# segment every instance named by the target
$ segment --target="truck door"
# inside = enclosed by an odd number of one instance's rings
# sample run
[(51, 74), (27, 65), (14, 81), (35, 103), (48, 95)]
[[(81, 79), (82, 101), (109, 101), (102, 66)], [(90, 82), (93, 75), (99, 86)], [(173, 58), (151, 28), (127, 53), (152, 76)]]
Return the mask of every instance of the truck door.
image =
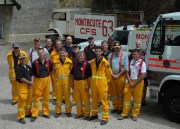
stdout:
[(66, 25), (68, 35), (74, 35), (74, 21), (73, 23), (74, 18), (74, 14), (79, 12), (77, 11), (72, 11), (67, 15), (69, 15), (67, 21), (67, 25), (66, 23), (67, 27)]
[(3, 37), (3, 20), (2, 7), (0, 7), (0, 39), (4, 38)]
[(180, 48), (180, 20), (168, 20), (170, 21), (166, 21), (165, 27), (166, 31), (165, 44), (165, 55), (164, 53), (165, 57), (163, 57), (168, 59), (166, 60), (171, 60), (175, 61), (179, 66), (180, 62), (180, 50), (179, 52)]
[(65, 35), (67, 34), (66, 26), (67, 22), (66, 24), (66, 19), (67, 15), (66, 17), (66, 12), (54, 12), (53, 15), (54, 24), (56, 24), (54, 26), (58, 28), (60, 31), (61, 29), (62, 34)]
[(154, 32), (151, 45), (150, 52), (148, 56), (147, 62), (146, 62), (148, 66), (148, 77), (151, 81), (149, 82), (152, 84), (158, 85), (162, 80), (165, 77), (173, 73), (180, 73), (180, 64), (178, 61), (180, 57), (180, 25), (180, 21), (178, 20), (173, 20), (163, 19), (158, 22)]

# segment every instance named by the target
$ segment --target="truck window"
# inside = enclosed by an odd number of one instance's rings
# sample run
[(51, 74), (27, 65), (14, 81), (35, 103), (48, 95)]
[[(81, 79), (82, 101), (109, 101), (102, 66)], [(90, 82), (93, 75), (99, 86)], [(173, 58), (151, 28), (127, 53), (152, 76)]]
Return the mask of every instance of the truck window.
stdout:
[(157, 25), (153, 36), (151, 48), (151, 54), (160, 55), (160, 52), (159, 52), (161, 48), (160, 40), (162, 33), (161, 35), (162, 31), (162, 27), (161, 22), (160, 20)]
[(120, 42), (122, 46), (123, 45), (127, 45), (128, 39), (128, 37), (129, 31), (116, 31), (113, 33), (113, 37), (116, 38), (114, 39)]
[(66, 21), (66, 13), (60, 12), (55, 12), (53, 15), (53, 19), (55, 20), (59, 20)]
[(163, 46), (161, 45), (174, 46), (180, 46), (180, 21), (178, 20), (164, 20), (163, 22), (163, 26), (165, 29), (164, 28), (165, 34), (165, 38), (164, 36), (165, 43), (162, 44), (160, 41), (161, 40), (163, 31), (162, 27), (162, 23), (160, 20), (159, 23), (157, 25), (153, 36), (151, 48), (151, 54), (157, 55), (161, 55), (162, 53), (162, 48)]
[(165, 42), (167, 46), (180, 46), (180, 21), (178, 20), (167, 20), (169, 21), (165, 21), (166, 36), (165, 38), (166, 42)]

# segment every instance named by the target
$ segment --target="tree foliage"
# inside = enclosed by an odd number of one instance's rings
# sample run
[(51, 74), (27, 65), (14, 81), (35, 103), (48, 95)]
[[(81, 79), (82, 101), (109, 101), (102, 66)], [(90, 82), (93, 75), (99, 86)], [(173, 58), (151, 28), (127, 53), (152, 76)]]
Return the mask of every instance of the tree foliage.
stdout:
[(143, 11), (146, 19), (150, 19), (155, 20), (155, 19), (159, 14), (164, 13), (178, 11), (180, 10), (180, 0), (92, 0), (92, 7), (94, 12), (104, 12), (106, 10), (115, 10), (132, 11)]

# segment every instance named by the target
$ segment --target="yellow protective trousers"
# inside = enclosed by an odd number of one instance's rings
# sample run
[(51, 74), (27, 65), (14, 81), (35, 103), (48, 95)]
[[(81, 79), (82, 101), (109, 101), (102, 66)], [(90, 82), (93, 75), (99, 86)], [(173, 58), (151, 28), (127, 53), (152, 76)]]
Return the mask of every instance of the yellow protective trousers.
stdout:
[(53, 99), (56, 99), (56, 96), (57, 86), (56, 82), (57, 80), (55, 71), (54, 70), (50, 73), (52, 85), (52, 95)]
[(99, 97), (102, 104), (102, 120), (108, 121), (109, 117), (108, 115), (109, 111), (109, 107), (108, 94), (108, 87), (107, 80), (105, 76), (92, 76), (91, 81), (91, 88), (92, 102), (92, 106), (91, 113), (92, 111), (92, 116), (98, 115), (98, 101)]
[(111, 96), (111, 83), (108, 83), (108, 100), (110, 100)]
[(43, 115), (49, 115), (49, 100), (50, 84), (50, 76), (43, 78), (39, 78), (35, 77), (34, 80), (34, 86), (33, 91), (34, 89), (33, 97), (34, 95), (34, 100), (32, 112), (32, 117), (38, 117), (39, 110), (40, 106), (40, 100), (41, 96), (43, 98), (42, 105), (42, 111)]
[(15, 80), (10, 80), (11, 86), (12, 84), (11, 90), (12, 98), (12, 102), (17, 102), (18, 98), (18, 88), (17, 90), (18, 86), (18, 82)]
[(122, 75), (117, 79), (113, 79), (112, 77), (111, 82), (111, 94), (112, 104), (114, 109), (122, 110), (123, 106), (123, 92), (126, 81), (126, 78), (124, 73), (123, 75)]
[[(9, 66), (9, 69), (8, 73), (10, 82), (12, 86), (11, 90), (12, 94), (12, 102), (17, 102), (18, 96), (17, 91), (18, 93), (17, 88), (17, 84), (15, 72), (14, 66), (15, 64), (14, 65), (13, 51), (9, 51), (7, 55), (7, 62)], [(26, 64), (28, 64), (28, 57), (25, 51), (21, 50), (19, 50), (19, 54), (24, 54), (26, 57)], [(18, 63), (19, 65), (19, 60)]]
[(82, 116), (80, 115), (89, 116), (90, 114), (90, 97), (89, 90), (86, 90), (87, 80), (87, 79), (85, 80), (74, 80), (74, 96), (76, 104), (77, 115), (78, 115)]
[(134, 101), (132, 112), (132, 116), (137, 117), (139, 116), (141, 104), (142, 94), (144, 84), (144, 80), (140, 81), (135, 87), (131, 87), (129, 83), (126, 83), (124, 90), (124, 98), (123, 107), (123, 111), (121, 115), (124, 116), (128, 116), (129, 111), (130, 107), (131, 97), (133, 97)]
[(32, 88), (28, 88), (28, 85), (24, 83), (18, 83), (18, 119), (21, 119), (25, 117), (25, 115), (29, 115), (31, 114), (32, 100)]
[(69, 75), (62, 75), (58, 77), (57, 80), (57, 90), (56, 94), (57, 92), (56, 97), (57, 97), (56, 101), (56, 104), (55, 109), (56, 113), (61, 113), (61, 108), (63, 97), (64, 95), (65, 105), (65, 109), (66, 111), (64, 112), (69, 113), (71, 113), (72, 108), (70, 98), (70, 83), (69, 85), (70, 80)]

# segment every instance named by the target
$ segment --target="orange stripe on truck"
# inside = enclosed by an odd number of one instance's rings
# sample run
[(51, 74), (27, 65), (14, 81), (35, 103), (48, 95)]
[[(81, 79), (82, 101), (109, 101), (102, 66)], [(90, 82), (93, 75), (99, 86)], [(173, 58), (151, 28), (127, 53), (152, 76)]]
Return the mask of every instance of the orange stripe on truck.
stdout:
[(172, 63), (179, 63), (175, 61), (177, 60), (171, 60), (161, 59), (161, 60), (157, 58), (148, 58), (148, 60), (156, 61), (161, 62), (168, 61)]
[(153, 67), (160, 68), (171, 69), (176, 70), (180, 70), (180, 67), (176, 67), (172, 66), (168, 67), (164, 67), (163, 65), (152, 64), (148, 64), (148, 66)]

